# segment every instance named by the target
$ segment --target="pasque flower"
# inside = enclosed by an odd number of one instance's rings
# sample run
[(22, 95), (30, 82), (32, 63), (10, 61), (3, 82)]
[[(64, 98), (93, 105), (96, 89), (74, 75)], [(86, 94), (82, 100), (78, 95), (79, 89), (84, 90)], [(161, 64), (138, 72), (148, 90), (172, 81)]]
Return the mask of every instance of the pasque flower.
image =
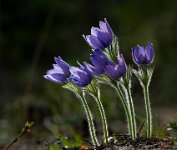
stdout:
[(60, 57), (55, 57), (54, 59), (56, 63), (57, 64), (53, 64), (53, 69), (47, 71), (46, 75), (44, 75), (44, 79), (45, 77), (46, 79), (56, 83), (60, 83), (62, 84), (67, 82), (67, 78), (70, 76), (70, 72), (69, 70), (70, 66), (59, 56)]
[(118, 64), (114, 63), (116, 62), (112, 62), (107, 65), (106, 64), (105, 72), (107, 75), (114, 79), (117, 79), (124, 75), (126, 71), (127, 66), (125, 61), (122, 55), (118, 57), (117, 56)]
[(105, 55), (102, 51), (103, 50), (97, 49), (93, 51), (95, 52), (94, 53), (90, 55), (90, 59), (93, 65), (91, 65), (86, 62), (84, 62), (84, 65), (87, 70), (93, 75), (99, 75), (103, 73), (104, 73), (105, 68), (106, 66), (110, 61)]
[(72, 67), (74, 66), (70, 67), (71, 76), (68, 80), (74, 84), (79, 87), (85, 87), (89, 84), (90, 84), (92, 80), (92, 76), (88, 70), (87, 69), (86, 70), (84, 66), (76, 67)]
[(153, 44), (151, 43), (147, 43), (146, 47), (144, 47), (137, 45), (136, 47), (132, 48), (132, 55), (135, 63), (139, 65), (146, 65), (151, 64), (154, 58), (154, 51)]
[(92, 27), (91, 30), (91, 35), (85, 35), (87, 36), (83, 35), (83, 36), (87, 43), (94, 49), (102, 49), (106, 48), (112, 43), (113, 37), (113, 32), (111, 28), (106, 19), (105, 17), (104, 21), (100, 21), (99, 24), (99, 28), (95, 27)]

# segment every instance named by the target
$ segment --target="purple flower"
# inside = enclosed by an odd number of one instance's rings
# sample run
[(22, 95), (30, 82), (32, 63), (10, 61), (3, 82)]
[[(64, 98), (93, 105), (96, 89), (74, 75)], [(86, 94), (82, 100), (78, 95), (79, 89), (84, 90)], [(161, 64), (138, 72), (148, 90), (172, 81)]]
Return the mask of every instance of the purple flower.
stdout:
[(67, 82), (67, 79), (70, 75), (69, 67), (71, 67), (64, 61), (63, 61), (61, 57), (55, 57), (54, 59), (56, 63), (57, 64), (53, 64), (53, 69), (47, 71), (46, 75), (44, 75), (44, 79), (45, 77), (46, 79), (56, 83), (60, 83), (62, 84)]
[(102, 70), (100, 70), (90, 64), (86, 62), (83, 63), (86, 69), (93, 75), (99, 75), (103, 73)]
[(132, 48), (132, 54), (134, 62), (139, 65), (146, 65), (151, 64), (154, 58), (154, 51), (153, 44), (148, 42), (145, 48), (141, 46), (137, 45), (136, 47)]
[(83, 67), (85, 66), (82, 66), (78, 67), (70, 67), (70, 71), (72, 76), (68, 79), (68, 80), (74, 84), (79, 87), (84, 87), (91, 83), (92, 79), (92, 75)]
[(102, 49), (106, 48), (112, 43), (113, 37), (113, 32), (106, 19), (105, 17), (104, 21), (100, 21), (99, 24), (99, 28), (95, 27), (92, 27), (91, 30), (91, 35), (87, 35), (85, 36), (84, 34), (84, 38), (89, 45), (94, 49)]
[(118, 79), (125, 74), (127, 66), (125, 61), (122, 55), (119, 57), (117, 57), (118, 63), (119, 64), (117, 64), (113, 62), (107, 65), (105, 71), (105, 73), (109, 76), (114, 79)]
[(102, 51), (103, 50), (97, 49), (96, 49), (93, 54), (90, 55), (90, 59), (93, 65), (93, 66), (89, 64), (86, 62), (84, 62), (84, 67), (93, 75), (99, 75), (103, 73), (104, 73), (105, 68), (107, 64), (109, 64), (110, 61), (105, 55)]

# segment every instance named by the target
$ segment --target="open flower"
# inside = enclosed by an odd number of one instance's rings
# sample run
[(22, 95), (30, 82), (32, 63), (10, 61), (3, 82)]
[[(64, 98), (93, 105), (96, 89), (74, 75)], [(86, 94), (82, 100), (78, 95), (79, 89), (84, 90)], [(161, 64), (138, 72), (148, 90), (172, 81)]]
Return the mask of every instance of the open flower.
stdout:
[(60, 57), (56, 57), (54, 58), (56, 63), (57, 64), (53, 64), (53, 69), (47, 71), (46, 75), (44, 75), (44, 79), (45, 77), (46, 79), (56, 83), (60, 83), (62, 84), (67, 82), (67, 79), (70, 75), (69, 67), (71, 67)]
[(109, 76), (114, 79), (118, 79), (124, 75), (126, 71), (127, 67), (126, 63), (122, 55), (119, 57), (117, 57), (118, 63), (117, 65), (115, 62), (113, 62), (111, 63), (106, 66), (105, 73)]
[(109, 62), (109, 61), (108, 59), (102, 51), (103, 50), (97, 49), (93, 51), (95, 52), (94, 53), (90, 55), (90, 59), (93, 65), (93, 66), (89, 64), (86, 62), (84, 62), (84, 65), (87, 70), (93, 75), (99, 75), (103, 73), (104, 73), (105, 68), (106, 66)]
[(112, 43), (113, 37), (113, 32), (111, 28), (106, 19), (105, 17), (104, 21), (100, 21), (99, 24), (99, 28), (95, 27), (92, 27), (91, 30), (91, 35), (87, 35), (85, 36), (86, 35), (83, 36), (87, 43), (94, 49), (102, 49), (106, 48)]
[(154, 51), (153, 44), (151, 43), (147, 43), (146, 47), (145, 48), (141, 46), (137, 45), (136, 47), (132, 48), (132, 54), (134, 62), (138, 65), (146, 65), (151, 64), (154, 58)]
[(71, 76), (68, 80), (74, 84), (79, 87), (85, 87), (89, 84), (90, 84), (92, 80), (92, 75), (83, 67), (85, 66), (76, 67), (72, 67), (74, 66), (70, 67)]

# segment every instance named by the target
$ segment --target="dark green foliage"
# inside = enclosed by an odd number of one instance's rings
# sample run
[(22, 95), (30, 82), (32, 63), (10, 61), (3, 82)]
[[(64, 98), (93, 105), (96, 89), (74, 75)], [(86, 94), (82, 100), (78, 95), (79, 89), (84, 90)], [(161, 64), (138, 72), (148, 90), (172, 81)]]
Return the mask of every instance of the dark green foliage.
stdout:
[(175, 121), (176, 122), (172, 122), (171, 121), (170, 126), (172, 129), (173, 130), (176, 132), (177, 132), (177, 122)]

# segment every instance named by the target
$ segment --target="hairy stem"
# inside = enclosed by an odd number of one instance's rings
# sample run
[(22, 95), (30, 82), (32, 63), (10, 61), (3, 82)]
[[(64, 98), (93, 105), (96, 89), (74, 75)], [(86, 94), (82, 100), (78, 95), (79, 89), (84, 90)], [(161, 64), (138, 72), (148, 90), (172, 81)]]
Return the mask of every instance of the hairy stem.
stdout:
[(118, 95), (123, 105), (123, 107), (125, 111), (127, 119), (128, 125), (129, 135), (130, 133), (131, 137), (133, 137), (132, 122), (131, 117), (132, 119), (131, 114), (129, 110), (129, 107), (123, 94), (120, 88), (121, 87), (117, 85), (116, 88), (115, 88)]
[(127, 89), (128, 99), (130, 107), (130, 111), (131, 115), (132, 119), (131, 117), (132, 123), (132, 129), (133, 133), (132, 138), (134, 140), (136, 140), (137, 135), (136, 134), (137, 130), (136, 127), (136, 123), (135, 114), (133, 100), (131, 94), (131, 88), (129, 86), (125, 89)]
[(93, 121), (92, 115), (89, 107), (85, 98), (85, 94), (83, 91), (82, 94), (80, 96), (81, 101), (83, 105), (87, 118), (89, 127), (89, 130), (92, 142), (94, 146), (99, 146), (100, 145), (97, 139), (96, 134), (96, 133)]
[(95, 99), (97, 103), (101, 117), (102, 122), (103, 126), (104, 141), (107, 145), (108, 144), (108, 140), (109, 136), (108, 129), (107, 121), (105, 111), (101, 101), (100, 95), (100, 91), (99, 87), (97, 87), (97, 91), (95, 95), (92, 96), (95, 98)]
[(146, 121), (147, 125), (147, 138), (150, 138), (152, 135), (152, 116), (150, 102), (149, 94), (149, 90), (148, 85), (144, 85), (143, 88), (145, 103), (146, 113), (147, 119), (147, 123)]

